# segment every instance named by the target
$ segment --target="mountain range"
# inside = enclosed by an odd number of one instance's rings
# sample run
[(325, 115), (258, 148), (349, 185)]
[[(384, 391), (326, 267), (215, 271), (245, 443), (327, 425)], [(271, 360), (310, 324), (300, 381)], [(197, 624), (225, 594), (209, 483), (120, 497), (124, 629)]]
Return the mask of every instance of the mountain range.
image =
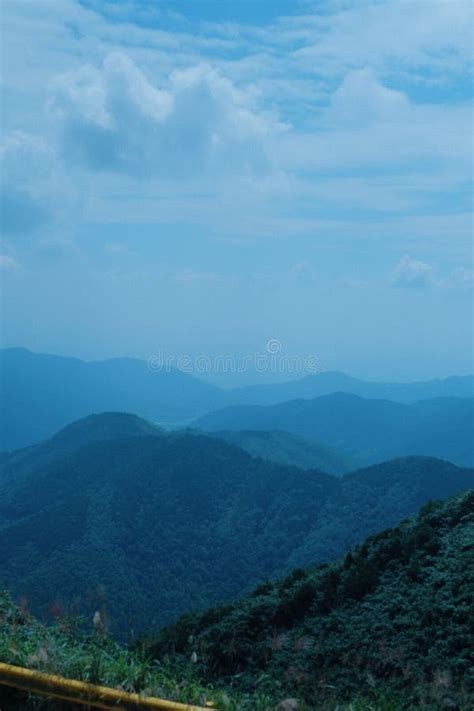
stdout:
[(3, 415), (0, 421), (0, 449), (8, 450), (35, 444), (51, 436), (62, 427), (95, 412), (112, 411), (127, 411), (156, 422), (162, 422), (168, 425), (188, 420), (211, 409), (225, 405), (228, 401), (220, 389), (177, 370), (158, 372), (150, 370), (146, 362), (134, 359), (120, 358), (105, 361), (87, 362), (78, 359), (33, 353), (25, 349), (7, 349), (0, 351), (0, 386)]
[(183, 426), (213, 410), (238, 404), (269, 405), (299, 398), (309, 399), (337, 392), (344, 392), (372, 399), (389, 399), (395, 402), (410, 403), (424, 399), (444, 397), (474, 397), (474, 376), (459, 376), (422, 382), (404, 383), (384, 383), (361, 381), (339, 372), (322, 372), (284, 383), (224, 390), (181, 371), (153, 369), (144, 361), (126, 358), (87, 362), (78, 359), (35, 353), (22, 348), (0, 349), (0, 398), (3, 414), (0, 423), (0, 450), (11, 450), (37, 443), (51, 436), (65, 425), (95, 412), (114, 411), (130, 412), (165, 426)]
[[(415, 517), (364, 541), (335, 563), (294, 570), (283, 579), (264, 582), (242, 598), (201, 613), (190, 613), (168, 628), (124, 648), (89, 622), (89, 634), (81, 633), (57, 606), (53, 625), (45, 626), (31, 615), (24, 601), (17, 606), (7, 593), (0, 592), (0, 658), (4, 662), (147, 695), (229, 711), (293, 711), (386, 709), (390, 711), (413, 709), (471, 709), (474, 701), (474, 679), (472, 663), (472, 580), (474, 576), (472, 544), (474, 537), (474, 491), (470, 491), (443, 502), (429, 502)], [(4, 711), (45, 708), (63, 711), (63, 702), (50, 700), (42, 703), (34, 696), (0, 686), (0, 701)]]
[(394, 460), (337, 478), (317, 470), (306, 470), (270, 463), (216, 437), (186, 432), (166, 433), (132, 415), (108, 413), (82, 419), (42, 444), (3, 455), (0, 459), (0, 585), (28, 600), (32, 610), (47, 618), (49, 608), (59, 605), (90, 618), (98, 608), (109, 614), (113, 631), (125, 638), (133, 631), (154, 630), (186, 611), (204, 608), (241, 594), (262, 580), (290, 572), (293, 568), (333, 560), (371, 533), (399, 522), (432, 498), (444, 498), (474, 485), (474, 472), (437, 459), (416, 457)]
[(338, 371), (323, 371), (283, 383), (248, 386), (232, 390), (232, 399), (234, 404), (272, 405), (289, 400), (300, 399), (312, 399), (333, 393), (342, 392), (370, 399), (385, 399), (407, 404), (422, 400), (443, 397), (474, 397), (474, 375), (456, 376), (403, 383), (380, 382), (361, 380)]
[(433, 398), (408, 405), (385, 400), (368, 399), (345, 393), (336, 393), (309, 400), (295, 400), (271, 406), (237, 406), (225, 408), (208, 414), (195, 421), (195, 427), (208, 432), (254, 430), (282, 430), (337, 451), (341, 455), (347, 456), (360, 466), (379, 462), (399, 456), (416, 455), (439, 457), (464, 466), (474, 466), (474, 398)]

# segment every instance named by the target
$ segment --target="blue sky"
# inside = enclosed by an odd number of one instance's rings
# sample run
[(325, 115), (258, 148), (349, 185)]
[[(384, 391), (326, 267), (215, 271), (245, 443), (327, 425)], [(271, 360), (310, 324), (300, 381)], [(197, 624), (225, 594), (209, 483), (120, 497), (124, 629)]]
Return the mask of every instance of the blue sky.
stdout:
[(279, 339), (286, 354), (316, 355), (323, 367), (372, 378), (414, 379), (472, 371), (472, 45), (472, 2), (452, 0), (213, 1), (209, 0), (2, 0), (2, 169), (1, 173), (3, 344), (89, 358), (129, 355), (145, 358), (161, 350), (171, 354), (245, 354), (263, 350), (269, 338)]

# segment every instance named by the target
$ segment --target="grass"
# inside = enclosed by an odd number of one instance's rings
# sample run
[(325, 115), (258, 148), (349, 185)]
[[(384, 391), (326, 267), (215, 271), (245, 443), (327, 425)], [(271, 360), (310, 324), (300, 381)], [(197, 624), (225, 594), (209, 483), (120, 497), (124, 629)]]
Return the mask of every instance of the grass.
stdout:
[[(37, 621), (26, 611), (13, 604), (10, 597), (4, 593), (0, 593), (0, 661), (84, 681), (181, 702), (210, 707), (223, 711), (267, 711), (284, 710), (285, 693), (275, 690), (274, 694), (258, 690), (258, 679), (255, 691), (250, 694), (239, 693), (231, 688), (200, 683), (191, 659), (188, 667), (178, 666), (169, 660), (158, 661), (145, 656), (141, 649), (131, 650), (123, 647), (100, 632), (87, 636), (80, 631), (80, 625), (68, 620), (60, 620), (53, 625), (47, 626)], [(298, 711), (326, 710), (331, 711), (401, 711), (404, 707), (374, 692), (373, 698), (355, 698), (350, 703), (332, 704), (298, 705)], [(59, 702), (24, 696), (21, 701), (23, 709), (65, 709)], [(18, 699), (12, 698), (14, 693), (3, 691), (0, 697), (1, 709), (17, 708)]]

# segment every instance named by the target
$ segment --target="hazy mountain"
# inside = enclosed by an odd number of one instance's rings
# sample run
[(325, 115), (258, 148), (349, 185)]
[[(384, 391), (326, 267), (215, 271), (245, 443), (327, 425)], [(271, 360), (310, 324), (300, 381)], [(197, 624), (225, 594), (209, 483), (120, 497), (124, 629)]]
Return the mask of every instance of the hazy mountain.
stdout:
[[(92, 615), (97, 607), (107, 607), (115, 630), (126, 636), (130, 629), (155, 629), (183, 612), (229, 599), (265, 578), (282, 574), (294, 567), (333, 559), (371, 532), (396, 523), (431, 498), (442, 498), (473, 485), (474, 472), (436, 459), (412, 458), (389, 462), (338, 479), (321, 472), (277, 465), (251, 456), (239, 448), (218, 439), (187, 433), (143, 435), (148, 426), (126, 416), (111, 414), (80, 422), (43, 445), (2, 457), (0, 472), (0, 586), (27, 597), (33, 610), (45, 615), (52, 604), (59, 602), (69, 610)], [(129, 423), (133, 437), (124, 437)], [(109, 435), (115, 430), (121, 432), (117, 439)], [(107, 439), (96, 440), (105, 431)]]
[(441, 396), (474, 397), (474, 375), (403, 384), (378, 383), (361, 381), (341, 373), (321, 373), (286, 383), (224, 390), (177, 370), (169, 372), (153, 372), (145, 361), (126, 358), (89, 362), (52, 355), (36, 354), (21, 348), (0, 350), (0, 400), (2, 408), (0, 423), (0, 450), (9, 450), (38, 443), (69, 423), (95, 412), (112, 411), (130, 412), (165, 426), (182, 426), (210, 411), (237, 404), (256, 404), (265, 405), (297, 398), (313, 398), (320, 395), (341, 391), (369, 398), (386, 398), (396, 401), (407, 402)]
[(203, 430), (215, 432), (222, 430), (283, 430), (334, 449), (351, 457), (362, 465), (379, 462), (391, 458), (410, 455), (434, 456), (446, 459), (465, 466), (474, 464), (474, 399), (452, 398), (438, 398), (406, 405), (385, 400), (371, 400), (343, 393), (338, 393), (310, 400), (296, 400), (271, 406), (238, 406), (221, 409), (197, 420), (194, 425)]
[(337, 476), (356, 468), (356, 466), (349, 456), (340, 454), (335, 450), (311, 442), (291, 433), (279, 430), (264, 431), (258, 430), (244, 430), (242, 431), (223, 431), (213, 432), (213, 435), (242, 448), (250, 454), (279, 464), (292, 465), (305, 469), (318, 469)]
[(148, 644), (148, 652), (158, 659), (169, 653), (185, 668), (192, 653), (197, 653), (199, 677), (218, 685), (224, 683), (235, 689), (273, 692), (275, 688), (284, 688), (287, 694), (309, 703), (311, 708), (327, 708), (326, 704), (360, 695), (392, 695), (401, 703), (400, 707), (387, 704), (387, 708), (471, 709), (474, 698), (474, 671), (472, 665), (472, 581), (474, 577), (472, 546), (474, 539), (474, 495), (472, 491), (445, 502), (428, 505), (415, 519), (367, 540), (338, 563), (305, 571), (297, 570), (284, 580), (259, 586), (252, 594), (228, 605), (185, 618)]
[(33, 475), (40, 468), (50, 466), (55, 462), (71, 454), (82, 447), (98, 441), (131, 437), (150, 436), (162, 436), (166, 433), (159, 427), (137, 416), (126, 413), (110, 413), (94, 414), (72, 423), (61, 430), (51, 438), (38, 444), (25, 448), (1, 453), (0, 460), (0, 478), (6, 479), (10, 477), (17, 483), (23, 478)]
[(373, 399), (386, 399), (407, 404), (426, 399), (444, 397), (453, 397), (470, 398), (474, 397), (474, 375), (454, 376), (441, 379), (403, 383), (398, 383), (367, 381), (354, 378), (344, 373), (335, 371), (329, 371), (308, 375), (299, 379), (281, 383), (249, 386), (241, 388), (237, 388), (232, 391), (233, 404), (249, 404), (270, 405), (294, 399), (310, 399), (338, 392), (343, 392), (357, 395), (361, 397)]
[(0, 381), (2, 412), (0, 424), (0, 449), (11, 449), (39, 442), (71, 422), (94, 412), (111, 411), (131, 412), (151, 420), (168, 424), (187, 421), (211, 409), (225, 404), (226, 400), (219, 389), (179, 371), (165, 372), (152, 372), (144, 361), (123, 358), (97, 362), (85, 362), (78, 359), (31, 353), (25, 349), (0, 350)]

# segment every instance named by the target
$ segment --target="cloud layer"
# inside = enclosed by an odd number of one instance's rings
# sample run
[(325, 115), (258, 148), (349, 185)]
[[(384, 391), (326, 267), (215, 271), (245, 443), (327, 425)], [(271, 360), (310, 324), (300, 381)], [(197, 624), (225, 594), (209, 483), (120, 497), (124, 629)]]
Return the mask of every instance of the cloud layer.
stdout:
[(419, 361), (440, 372), (445, 361), (466, 370), (471, 311), (468, 294), (472, 286), (472, 116), (469, 68), (472, 57), (471, 0), (335, 0), (292, 2), (277, 16), (271, 3), (231, 3), (233, 16), (224, 20), (223, 4), (205, 3), (207, 15), (156, 11), (156, 4), (132, 0), (118, 4), (97, 0), (4, 0), (2, 7), (2, 168), (0, 187), (4, 291), (12, 306), (6, 330), (12, 342), (52, 349), (64, 340), (75, 354), (88, 341), (91, 355), (132, 352), (146, 356), (145, 349), (197, 339), (221, 349), (221, 341), (260, 348), (262, 333), (322, 356), (329, 367), (353, 368), (345, 361), (349, 354), (378, 368), (389, 358), (409, 364), (423, 324)]
[(90, 169), (114, 171), (144, 178), (155, 177), (190, 179), (196, 176), (244, 174), (261, 175), (269, 171), (268, 141), (280, 128), (275, 120), (254, 109), (250, 97), (217, 71), (204, 64), (173, 72), (163, 88), (157, 88), (125, 53), (115, 52), (107, 55), (101, 67), (84, 66), (57, 79), (51, 109), (60, 126), (63, 154), (66, 160), (77, 162)]

